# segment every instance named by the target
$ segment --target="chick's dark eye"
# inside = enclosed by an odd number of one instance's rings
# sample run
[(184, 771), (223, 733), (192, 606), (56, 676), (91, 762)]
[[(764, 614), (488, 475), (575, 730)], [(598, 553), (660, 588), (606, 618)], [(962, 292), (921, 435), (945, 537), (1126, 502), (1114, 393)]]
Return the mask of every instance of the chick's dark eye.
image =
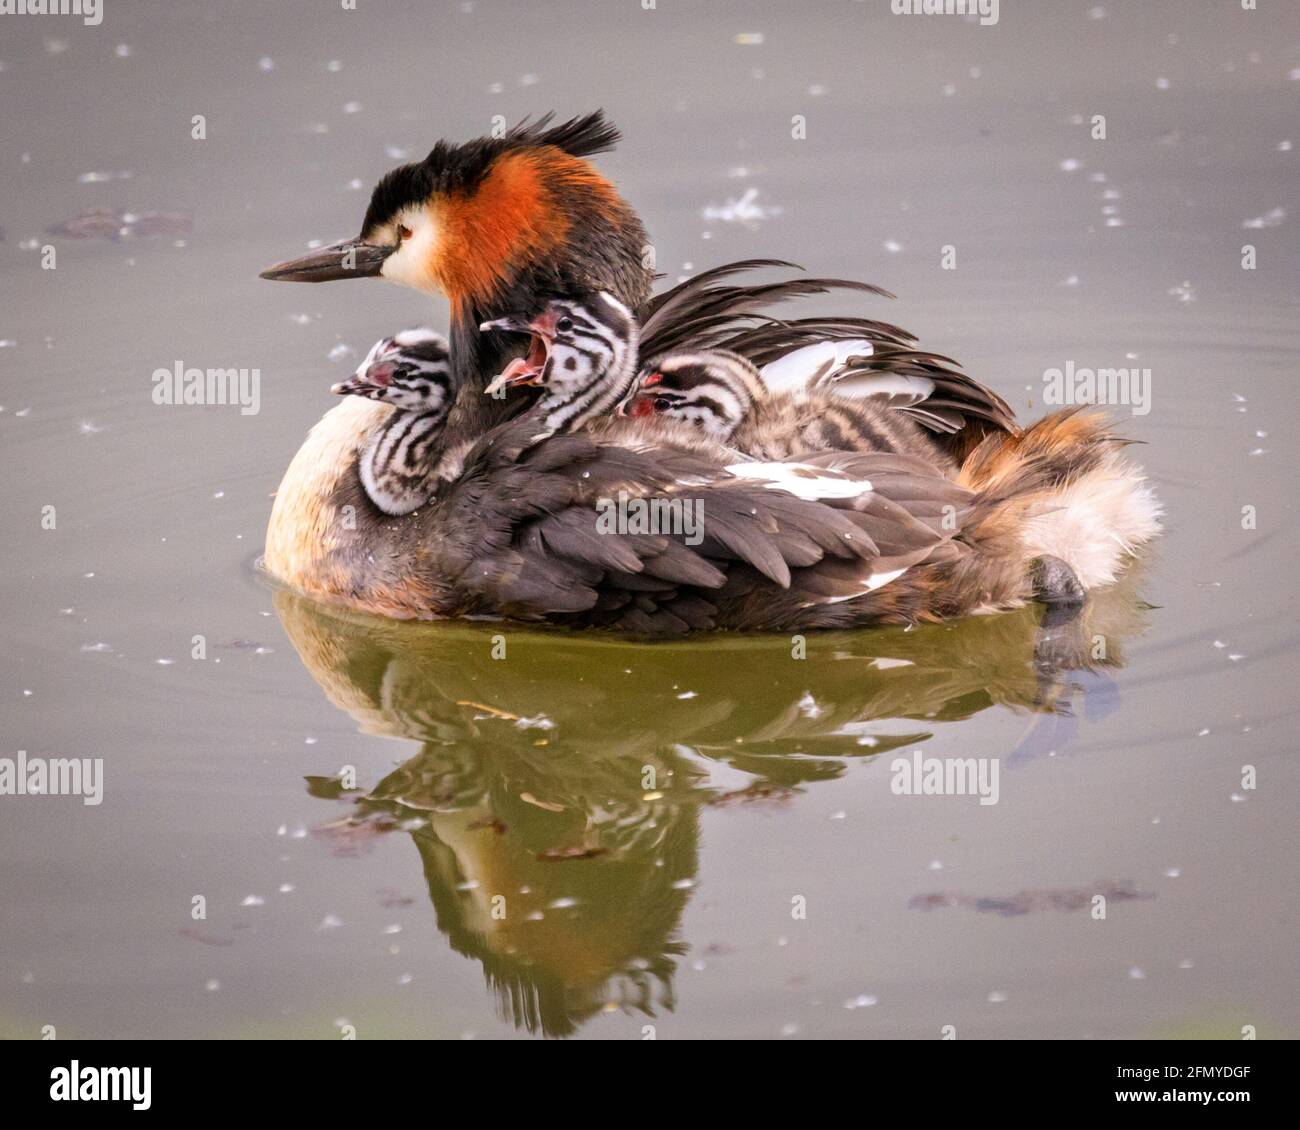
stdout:
[(572, 330), (574, 324), (571, 318), (565, 317), (561, 317), (556, 324), (557, 330), (561, 332), (568, 332)]
[(672, 401), (665, 397), (654, 398), (653, 405), (655, 412), (664, 412), (669, 410), (672, 406)]

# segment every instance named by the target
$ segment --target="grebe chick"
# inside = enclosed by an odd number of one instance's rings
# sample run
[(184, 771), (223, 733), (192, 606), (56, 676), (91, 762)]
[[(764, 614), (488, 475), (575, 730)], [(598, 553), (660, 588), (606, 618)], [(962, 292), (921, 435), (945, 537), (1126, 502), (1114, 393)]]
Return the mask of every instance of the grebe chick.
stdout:
[(424, 327), (405, 331), (376, 343), (350, 379), (333, 385), (331, 391), (340, 395), (356, 395), (390, 405), (393, 411), (376, 427), (358, 461), (358, 472), (367, 495), (377, 508), (390, 515), (404, 515), (426, 503), (437, 482), (438, 448), (454, 398), (449, 346), (444, 336)]

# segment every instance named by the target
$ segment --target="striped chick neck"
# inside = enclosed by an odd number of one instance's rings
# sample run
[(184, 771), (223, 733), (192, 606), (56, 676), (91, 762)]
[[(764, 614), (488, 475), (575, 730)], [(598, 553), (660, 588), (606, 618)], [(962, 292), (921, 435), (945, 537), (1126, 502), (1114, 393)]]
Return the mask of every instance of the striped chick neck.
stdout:
[(550, 331), (548, 354), (539, 379), (545, 391), (531, 411), (544, 425), (543, 435), (571, 432), (596, 419), (610, 415), (629, 393), (636, 373), (638, 332), (636, 320), (626, 306), (604, 291), (588, 301), (552, 301), (543, 316)]
[(449, 349), (445, 338), (429, 329), (408, 330), (376, 343), (351, 379), (333, 386), (337, 394), (360, 396), (390, 405), (393, 411), (375, 428), (358, 460), (358, 473), (367, 494), (376, 507), (387, 514), (400, 515), (414, 511), (427, 502), (437, 484), (437, 467), (443, 434), (455, 396)]

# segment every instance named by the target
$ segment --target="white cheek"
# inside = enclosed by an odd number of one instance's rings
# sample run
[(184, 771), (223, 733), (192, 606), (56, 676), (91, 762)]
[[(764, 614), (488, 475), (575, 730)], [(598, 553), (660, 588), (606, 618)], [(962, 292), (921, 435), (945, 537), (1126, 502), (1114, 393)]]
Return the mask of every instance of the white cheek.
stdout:
[(438, 232), (437, 226), (428, 216), (422, 215), (406, 222), (412, 231), (412, 236), (404, 240), (399, 248), (384, 261), (380, 273), (383, 278), (397, 284), (432, 293), (440, 293), (440, 289), (431, 276), (429, 268), (433, 261)]

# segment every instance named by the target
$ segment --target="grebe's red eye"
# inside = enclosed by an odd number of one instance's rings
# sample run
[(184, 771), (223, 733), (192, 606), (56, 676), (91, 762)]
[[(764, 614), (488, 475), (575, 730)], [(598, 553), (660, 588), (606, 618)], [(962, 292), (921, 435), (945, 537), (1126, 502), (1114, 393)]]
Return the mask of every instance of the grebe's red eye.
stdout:
[(399, 226), (398, 231), (399, 241), (406, 240), (412, 237), (412, 230), (405, 226)]

